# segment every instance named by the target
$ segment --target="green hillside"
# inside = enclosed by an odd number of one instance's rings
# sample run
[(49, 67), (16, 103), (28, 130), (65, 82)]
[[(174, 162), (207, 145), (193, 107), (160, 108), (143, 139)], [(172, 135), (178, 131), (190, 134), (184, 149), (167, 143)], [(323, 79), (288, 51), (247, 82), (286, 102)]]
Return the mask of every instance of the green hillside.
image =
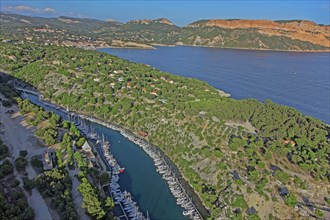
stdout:
[[(165, 152), (178, 167), (199, 196), (213, 218), (264, 219), (276, 217), (280, 219), (301, 217), (300, 213), (306, 213), (307, 218), (315, 218), (315, 210), (327, 213), (326, 209), (329, 205), (329, 155), (330, 151), (329, 136), (330, 128), (319, 120), (305, 116), (293, 108), (278, 105), (269, 100), (263, 103), (253, 99), (237, 100), (221, 96), (218, 90), (199, 80), (182, 77), (162, 72), (143, 64), (133, 63), (108, 54), (68, 47), (15, 42), (1, 43), (0, 67), (6, 72), (32, 85), (40, 91), (46, 99), (83, 114), (93, 116), (105, 121), (119, 125), (133, 131), (148, 131), (147, 139)], [(317, 209), (309, 209), (303, 198), (305, 198)], [(253, 207), (257, 213), (245, 212)], [(283, 193), (283, 186), (290, 193)]]

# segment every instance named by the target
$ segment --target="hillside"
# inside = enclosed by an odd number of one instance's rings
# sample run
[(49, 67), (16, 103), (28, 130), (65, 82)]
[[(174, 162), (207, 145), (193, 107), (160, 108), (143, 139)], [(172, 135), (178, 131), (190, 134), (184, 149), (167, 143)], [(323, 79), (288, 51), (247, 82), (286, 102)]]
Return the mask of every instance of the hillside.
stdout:
[(298, 20), (288, 21), (246, 20), (233, 19), (231, 20), (202, 20), (194, 22), (185, 27), (178, 27), (166, 18), (162, 18), (153, 20), (149, 19), (135, 20), (124, 23), (111, 20), (103, 21), (91, 19), (71, 18), (67, 17), (49, 18), (42, 18), (0, 13), (2, 35), (10, 39), (15, 38), (65, 45), (89, 48), (114, 46), (123, 47), (128, 47), (151, 48), (151, 45), (157, 44), (172, 45), (185, 45), (210, 47), (277, 50), (294, 51), (329, 51), (330, 45), (330, 26), (320, 25), (310, 21), (302, 21)]
[(330, 128), (319, 120), (305, 116), (295, 109), (278, 105), (269, 100), (263, 103), (253, 99), (237, 100), (222, 96), (216, 89), (201, 81), (165, 73), (143, 64), (132, 63), (114, 56), (94, 51), (83, 50), (76, 48), (14, 41), (12, 42), (1, 42), (0, 67), (9, 74), (34, 86), (46, 99), (71, 110), (122, 126), (136, 133), (143, 130), (148, 134), (146, 139), (160, 148), (178, 167), (189, 183), (194, 189), (213, 218), (238, 219), (304, 219), (329, 218), (330, 189), (329, 178)]

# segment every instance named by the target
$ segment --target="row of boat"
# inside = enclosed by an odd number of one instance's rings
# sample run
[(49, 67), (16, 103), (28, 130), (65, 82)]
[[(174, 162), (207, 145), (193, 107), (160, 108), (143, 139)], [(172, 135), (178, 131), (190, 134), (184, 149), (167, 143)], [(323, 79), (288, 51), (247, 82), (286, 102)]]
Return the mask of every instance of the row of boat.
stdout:
[(135, 143), (139, 146), (153, 159), (155, 167), (156, 167), (156, 171), (162, 175), (162, 177), (167, 183), (173, 196), (177, 199), (177, 204), (181, 206), (184, 210), (182, 215), (188, 216), (194, 220), (198, 220), (202, 219), (202, 218), (197, 209), (180, 183), (162, 156), (160, 156), (156, 150), (146, 141), (140, 138), (135, 137), (124, 131), (121, 131), (122, 135), (129, 139), (131, 141)]
[(102, 148), (101, 149), (104, 157), (111, 168), (112, 172), (110, 183), (109, 185), (109, 189), (115, 204), (121, 206), (122, 210), (126, 213), (126, 215), (129, 219), (136, 220), (144, 220), (146, 219), (143, 214), (144, 213), (140, 212), (136, 202), (135, 201), (134, 202), (130, 193), (126, 191), (122, 192), (120, 189), (120, 185), (118, 184), (119, 178), (119, 174), (123, 172), (124, 168), (120, 167), (113, 155), (111, 154), (109, 149), (110, 145), (108, 142), (104, 141), (103, 140), (101, 144)]
[(87, 137), (91, 140), (96, 142), (101, 148), (97, 150), (103, 155), (101, 155), (106, 161), (108, 166), (112, 172), (109, 188), (111, 195), (114, 200), (115, 205), (119, 205), (124, 212), (127, 219), (136, 220), (143, 220), (150, 219), (144, 217), (143, 213), (139, 211), (139, 208), (136, 202), (134, 202), (130, 193), (126, 191), (122, 192), (118, 183), (119, 179), (119, 174), (124, 172), (125, 168), (120, 167), (113, 155), (111, 154), (109, 149), (110, 145), (104, 138), (101, 139), (95, 132), (91, 131), (82, 118), (90, 119), (74, 113), (70, 113), (69, 111), (47, 102), (42, 103), (49, 107), (54, 108), (67, 114), (69, 121), (75, 124), (75, 125), (80, 131), (83, 135)]

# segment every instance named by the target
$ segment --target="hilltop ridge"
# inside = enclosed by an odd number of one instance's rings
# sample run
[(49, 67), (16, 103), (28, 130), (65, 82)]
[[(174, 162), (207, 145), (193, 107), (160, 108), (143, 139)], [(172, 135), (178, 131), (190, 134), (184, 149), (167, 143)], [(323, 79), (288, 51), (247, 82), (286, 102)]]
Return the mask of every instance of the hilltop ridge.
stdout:
[(173, 26), (177, 26), (169, 20), (165, 18), (160, 18), (158, 19), (153, 19), (155, 20), (150, 19), (146, 19), (132, 20), (126, 23), (129, 24), (151, 24), (156, 23), (165, 24)]
[(200, 20), (192, 23), (184, 27), (179, 27), (166, 18), (132, 20), (126, 23), (123, 23), (109, 19), (104, 21), (88, 18), (73, 18), (62, 16), (55, 18), (50, 18), (32, 17), (20, 15), (0, 13), (1, 29), (1, 33), (2, 39), (13, 38), (19, 38), (27, 40), (31, 39), (35, 39), (52, 44), (74, 46), (86, 48), (107, 47), (113, 46), (118, 47), (152, 48), (152, 45), (162, 44), (163, 45), (181, 45), (194, 46), (264, 50), (299, 51), (330, 51), (330, 26), (317, 24), (311, 21), (303, 20), (274, 21), (268, 20), (218, 19)]

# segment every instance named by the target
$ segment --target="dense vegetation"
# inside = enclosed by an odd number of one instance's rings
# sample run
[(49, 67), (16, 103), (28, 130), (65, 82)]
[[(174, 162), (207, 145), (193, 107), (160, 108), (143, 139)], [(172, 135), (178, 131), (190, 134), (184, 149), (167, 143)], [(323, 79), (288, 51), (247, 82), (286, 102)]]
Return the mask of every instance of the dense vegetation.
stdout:
[(13, 191), (10, 196), (14, 199), (10, 201), (7, 199), (2, 187), (0, 189), (0, 219), (4, 219), (23, 220), (30, 220), (34, 219), (34, 210), (30, 207), (29, 206), (27, 201), (22, 191)]
[[(8, 147), (0, 138), (0, 219), (30, 220), (34, 219), (35, 214), (33, 209), (29, 205), (23, 191), (19, 186), (20, 181), (13, 177), (14, 169), (12, 162), (10, 162), (10, 152)], [(4, 99), (1, 99), (0, 108), (6, 107), (10, 107), (16, 102), (15, 98), (17, 97), (18, 93), (12, 89), (12, 87), (8, 85), (1, 75), (0, 77), (0, 92), (4, 97)], [(26, 151), (21, 151), (19, 157), (15, 161), (15, 166), (17, 171), (24, 171), (27, 164), (26, 155)], [(3, 129), (0, 119), (0, 133)]]
[(74, 207), (73, 200), (71, 193), (72, 184), (70, 178), (65, 170), (52, 169), (51, 171), (44, 171), (44, 175), (40, 175), (35, 178), (36, 187), (37, 187), (43, 197), (47, 198), (51, 198), (52, 204), (60, 213), (62, 219), (78, 219), (77, 213)]
[(4, 107), (11, 107), (12, 105), (12, 104), (16, 103), (16, 101), (15, 99), (18, 95), (17, 91), (13, 90), (10, 85), (9, 85), (6, 83), (8, 79), (7, 78), (9, 77), (1, 76), (0, 74), (0, 94), (1, 94), (6, 98), (4, 99), (0, 99), (1, 103)]
[(89, 182), (86, 178), (87, 177), (82, 177), (81, 179), (81, 183), (78, 188), (79, 192), (81, 192), (83, 196), (83, 202), (82, 207), (86, 209), (89, 214), (97, 219), (100, 219), (105, 216), (106, 213), (102, 207), (97, 195), (95, 189)]
[(0, 179), (4, 178), (4, 177), (13, 173), (13, 166), (11, 162), (7, 159), (3, 161), (2, 162), (0, 166)]
[[(15, 178), (12, 177), (14, 169), (13, 164), (9, 160), (4, 158), (9, 157), (9, 151), (8, 146), (4, 144), (0, 138), (0, 219), (26, 220), (30, 220), (34, 219), (34, 210), (30, 207), (24, 194), (22, 190), (19, 186), (19, 181)], [(16, 169), (19, 170), (19, 168), (26, 168), (23, 164), (22, 166), (16, 166)], [(24, 157), (24, 154), (20, 155)]]
[[(62, 219), (79, 219), (74, 207), (71, 193), (72, 187), (72, 181), (68, 173), (68, 168), (75, 169), (75, 164), (79, 170), (79, 179), (82, 183), (77, 187), (83, 198), (82, 208), (85, 208), (87, 213), (95, 219), (99, 219), (105, 217), (110, 218), (112, 215), (113, 203), (110, 198), (103, 198), (97, 186), (109, 180), (109, 176), (93, 168), (88, 168), (88, 162), (84, 154), (78, 150), (86, 141), (81, 135), (79, 131), (75, 125), (69, 121), (63, 120), (56, 114), (45, 111), (44, 109), (33, 104), (30, 101), (17, 98), (16, 101), (21, 113), (29, 116), (26, 120), (35, 126), (44, 125), (35, 131), (35, 135), (44, 141), (48, 145), (52, 145), (56, 144), (56, 161), (57, 167), (40, 175), (35, 178), (34, 182), (43, 197), (51, 199), (52, 204), (60, 214)], [(25, 152), (21, 152), (17, 162), (21, 161), (26, 156)], [(37, 168), (38, 164), (35, 158), (33, 163)], [(88, 180), (93, 180), (92, 185)], [(58, 138), (60, 132), (62, 136)]]
[[(278, 105), (268, 100), (264, 104), (253, 99), (236, 100), (221, 96), (216, 89), (201, 81), (168, 74), (142, 64), (131, 63), (110, 55), (93, 51), (86, 51), (75, 48), (14, 43), (0, 43), (1, 51), (0, 66), (14, 76), (32, 85), (42, 93), (44, 98), (71, 110), (102, 119), (117, 124), (134, 131), (144, 130), (148, 132), (148, 140), (163, 150), (177, 165), (189, 182), (200, 196), (203, 202), (211, 211), (211, 216), (235, 217), (233, 211), (240, 207), (239, 216), (246, 216), (245, 212), (250, 204), (255, 204), (253, 198), (258, 198), (258, 203), (253, 207), (265, 217), (275, 216), (285, 212), (291, 212), (295, 199), (301, 201), (301, 195), (306, 196), (300, 188), (307, 188), (311, 193), (310, 199), (319, 202), (326, 202), (313, 194), (312, 182), (321, 186), (329, 182), (329, 127), (320, 121), (303, 115), (295, 109)], [(280, 204), (282, 208), (275, 210), (263, 210), (263, 203)], [(290, 188), (290, 194), (280, 195), (278, 187), (291, 185), (297, 188)], [(81, 155), (73, 153), (74, 159), (79, 160)], [(84, 167), (85, 163), (78, 163), (78, 167)]]
[(3, 143), (3, 142), (0, 138), (0, 158), (1, 160), (9, 156), (9, 150), (7, 145)]
[(24, 157), (26, 156), (20, 156), (16, 158), (15, 161), (15, 166), (17, 171), (25, 171), (25, 169), (27, 165), (28, 162), (26, 158)]

